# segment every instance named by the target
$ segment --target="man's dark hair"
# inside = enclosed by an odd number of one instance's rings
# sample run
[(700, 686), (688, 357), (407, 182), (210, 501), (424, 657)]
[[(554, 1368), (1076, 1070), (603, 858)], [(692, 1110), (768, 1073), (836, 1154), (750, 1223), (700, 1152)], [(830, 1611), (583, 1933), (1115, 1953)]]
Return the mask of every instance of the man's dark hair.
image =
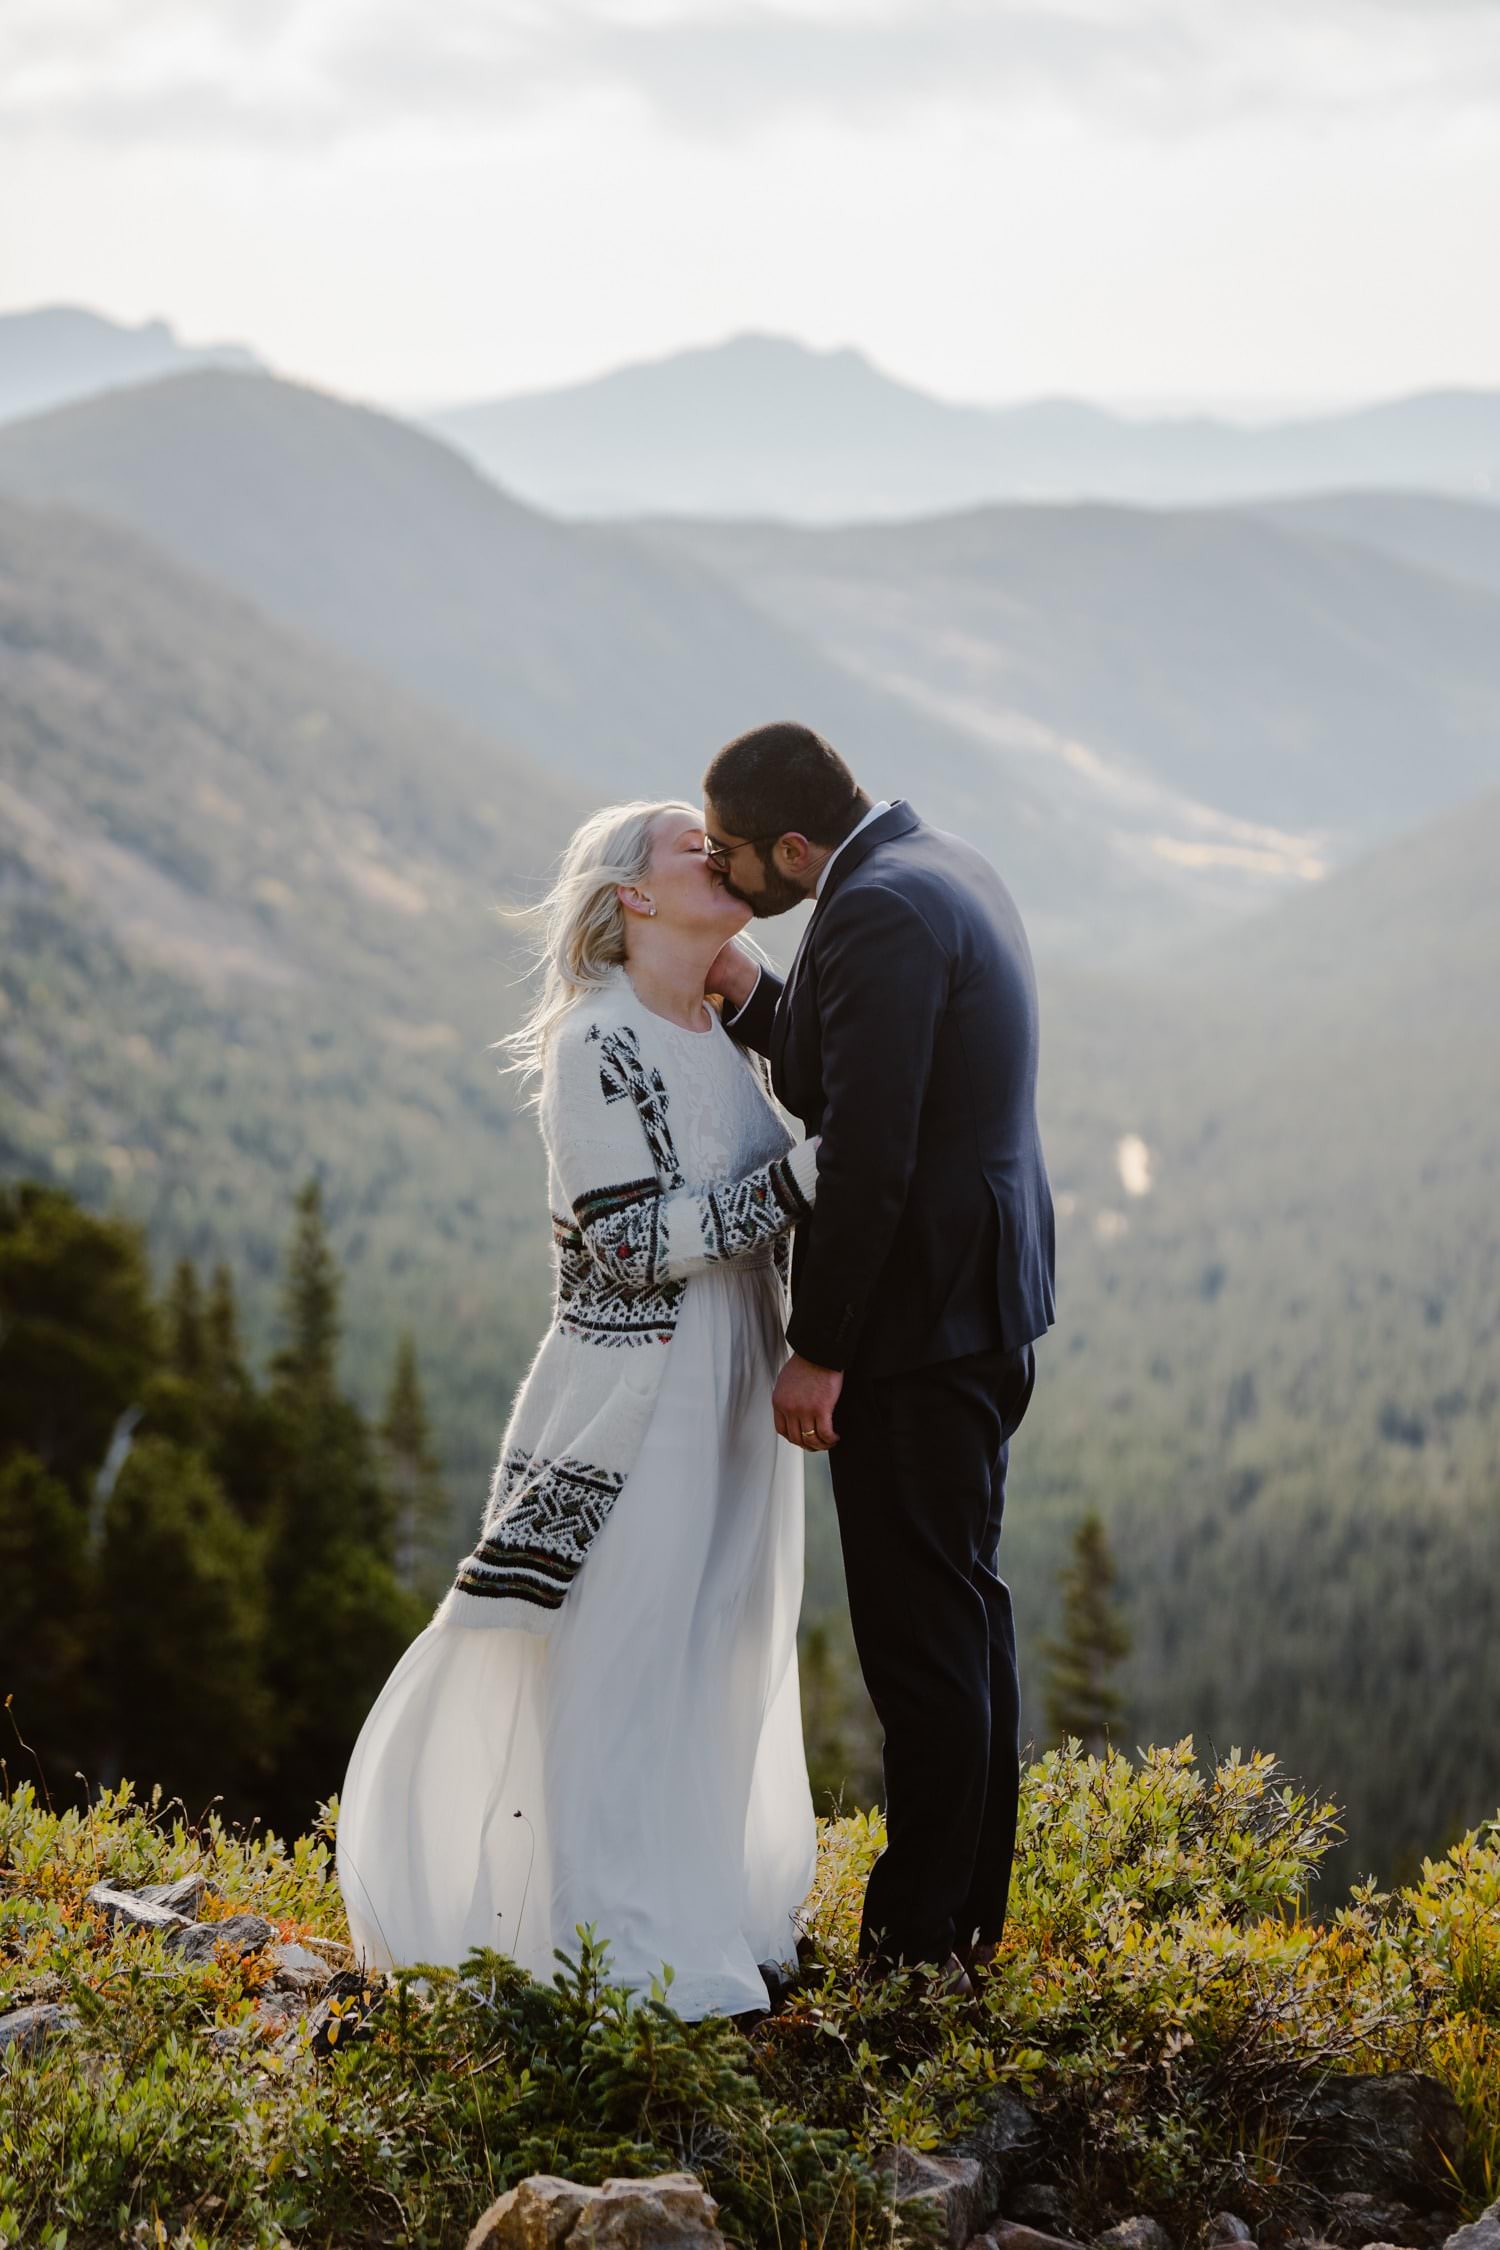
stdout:
[(717, 751), (704, 776), (704, 794), (735, 834), (742, 837), (771, 837), (794, 832), (821, 846), (840, 844), (868, 808), (869, 801), (840, 755), (815, 730), (796, 722), (773, 722), (747, 730)]

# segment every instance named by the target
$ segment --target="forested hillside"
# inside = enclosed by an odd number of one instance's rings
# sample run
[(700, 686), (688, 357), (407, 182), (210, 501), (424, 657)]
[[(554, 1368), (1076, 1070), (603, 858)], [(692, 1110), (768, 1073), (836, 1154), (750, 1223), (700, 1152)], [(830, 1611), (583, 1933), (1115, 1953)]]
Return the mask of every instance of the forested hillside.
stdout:
[(76, 507), (132, 528), (164, 550), (448, 711), (599, 794), (694, 795), (709, 756), (730, 735), (759, 720), (793, 713), (858, 749), (871, 786), (894, 793), (919, 769), (938, 816), (1007, 849), (1019, 888), (1060, 937), (1096, 949), (1109, 929), (1154, 930), (1182, 919), (1182, 882), (1169, 871), (1119, 861), (1103, 838), (1069, 821), (1022, 773), (996, 803), (989, 758), (962, 731), (882, 694), (693, 562), (649, 553), (622, 533), (563, 525), (503, 495), (448, 446), (392, 418), (288, 382), (213, 373), (142, 385), (0, 430), (0, 494)]
[(926, 524), (815, 535), (764, 527), (589, 528), (548, 519), (497, 490), (446, 446), (368, 409), (273, 379), (207, 374), (148, 384), (0, 430), (0, 491), (105, 515), (592, 790), (693, 791), (714, 747), (754, 720), (792, 713), (846, 747), (873, 789), (913, 795), (930, 818), (963, 831), (1005, 866), (1041, 948), (1086, 962), (1150, 947), (1295, 886), (1310, 870), (1496, 773), (1495, 716), (1500, 707), (1500, 602), (1378, 556), (1240, 517), (1161, 517), (1142, 510), (1012, 509)]
[(451, 723), (114, 530), (9, 504), (0, 509), (0, 664), (4, 685), (0, 812), (0, 1171), (54, 1177), (100, 1207), (112, 1200), (147, 1223), (160, 1277), (179, 1253), (228, 1259), (243, 1287), (250, 1345), (265, 1348), (289, 1180), (315, 1169), (326, 1182), (330, 1225), (351, 1273), (350, 1369), (368, 1404), (399, 1325), (435, 1339), (432, 1387), (450, 1468), (473, 1477), (542, 1304), (535, 1133), (514, 1113), (488, 1045), (516, 1020), (520, 955), (494, 910), (504, 898), (534, 897), (582, 802), (521, 757)]
[(1489, 1558), (1500, 1521), (1500, 892), (1500, 795), (1495, 794), (1321, 886), (1149, 993), (1052, 980), (1047, 993), (1044, 1123), (1061, 1212), (1060, 1326), (1046, 1345), (1035, 1416), (1024, 1434), (1010, 1533), (1013, 1565), (1030, 1615), (1060, 1558), (1063, 1523), (1095, 1503), (1109, 1528), (1136, 1640), (1130, 1671), (1134, 1740), (1189, 1727), (1220, 1744), (1274, 1741), (1296, 1769), (1325, 1781), (1349, 1806), (1350, 1861), (1387, 1863), (1432, 1847), (1453, 1820), (1476, 1820), (1500, 1787), (1500, 1756), (1488, 1715), (1500, 1693), (1500, 1599)]
[(1156, 511), (1093, 505), (991, 508), (904, 524), (811, 530), (780, 524), (662, 523), (641, 532), (657, 550), (697, 557), (845, 662), (985, 741), (999, 775), (1040, 770), (1080, 808), (1091, 805), (1135, 854), (1185, 865), (1333, 862), (1500, 779), (1500, 596), (1392, 553), (1328, 535), (1320, 521), (1225, 510)]

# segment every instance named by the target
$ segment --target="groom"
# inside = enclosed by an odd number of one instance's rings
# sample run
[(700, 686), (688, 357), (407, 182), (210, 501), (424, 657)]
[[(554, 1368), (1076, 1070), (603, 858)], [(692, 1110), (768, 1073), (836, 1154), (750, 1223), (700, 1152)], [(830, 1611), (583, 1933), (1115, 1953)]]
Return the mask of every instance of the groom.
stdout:
[(1025, 1414), (1035, 1378), (1034, 1343), (1053, 1321), (1053, 1208), (1035, 1118), (1037, 999), (1028, 943), (1009, 891), (985, 859), (960, 839), (926, 825), (906, 801), (873, 802), (832, 747), (807, 726), (783, 722), (751, 729), (717, 752), (703, 781), (709, 857), (725, 884), (760, 917), (817, 901), (792, 968), (784, 981), (730, 944), (710, 972), (731, 1035), (770, 1058), (777, 1097), (820, 1138), (816, 1207), (795, 1233), (788, 1360), (772, 1396), (778, 1433), (808, 1451), (829, 1450), (853, 1632), (863, 1676), (882, 1727), (887, 1839), (865, 1891), (859, 1951), (878, 1971), (897, 1962), (931, 1965), (946, 1988), (969, 1989), (968, 1971), (991, 1960), (1003, 1928), (1015, 1841), (1019, 1779), (1019, 1690), (1010, 1594), (997, 1571), (1009, 1441)]

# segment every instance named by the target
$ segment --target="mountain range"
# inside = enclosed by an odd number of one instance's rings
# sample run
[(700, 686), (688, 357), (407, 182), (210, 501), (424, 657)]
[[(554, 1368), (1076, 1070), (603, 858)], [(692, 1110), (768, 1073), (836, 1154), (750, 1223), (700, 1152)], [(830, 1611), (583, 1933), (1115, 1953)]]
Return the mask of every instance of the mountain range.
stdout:
[[(1398, 552), (1390, 496), (1378, 545), (1258, 512), (1022, 507), (844, 530), (676, 522), (599, 527), (559, 522), (503, 494), (444, 444), (388, 416), (274, 378), (217, 372), (168, 377), (0, 429), (0, 492), (108, 518), (597, 796), (602, 789), (692, 794), (711, 749), (755, 719), (799, 715), (846, 749), (873, 790), (918, 796), (929, 817), (971, 835), (1007, 872), (1044, 950), (1086, 959), (1152, 946), (1305, 879), (1500, 776), (1500, 593)], [(1461, 545), (1457, 524), (1489, 510), (1449, 503), (1448, 546)]]
[[(149, 1224), (154, 1259), (227, 1257), (242, 1284), (253, 1351), (269, 1345), (294, 1184), (319, 1171), (346, 1287), (349, 1379), (375, 1405), (401, 1328), (414, 1332), (454, 1497), (455, 1539), (470, 1537), (499, 1427), (545, 1312), (547, 1232), (538, 1144), (491, 1047), (522, 1004), (520, 935), (494, 909), (535, 893), (578, 812), (602, 793), (693, 786), (706, 741), (783, 708), (821, 720), (872, 779), (976, 837), (1017, 880), (1043, 963), (1043, 1130), (1059, 1208), (1059, 1320), (1015, 1459), (1004, 1543), (1032, 1701), (1057, 1571), (1079, 1513), (1097, 1505), (1113, 1538), (1135, 1645), (1126, 1676), (1132, 1738), (1266, 1745), (1349, 1807), (1349, 1867), (1397, 1868), (1500, 1800), (1490, 1711), (1500, 1690), (1500, 1617), (1489, 1555), (1500, 1472), (1500, 888), (1493, 559), (1488, 508), (1390, 492), (1233, 510), (1009, 507), (893, 526), (563, 525), (503, 495), (443, 445), (388, 418), (266, 377), (212, 371), (122, 389), (0, 431), (0, 874), (0, 1172), (51, 1177)], [(814, 1490), (807, 1614), (839, 1615), (836, 1541)]]
[(198, 347), (181, 344), (168, 323), (156, 318), (131, 327), (75, 305), (0, 314), (0, 422), (38, 413), (82, 397), (198, 367), (218, 366), (249, 370), (261, 365), (256, 355), (243, 345), (229, 343)]
[[(1389, 1865), (1500, 1797), (1487, 1714), (1500, 1687), (1493, 1575), (1484, 1563), (1500, 1466), (1500, 1131), (1499, 793), (1493, 791), (1147, 975), (1044, 966), (1042, 1123), (1059, 1209), (1059, 1321), (1016, 1457), (1005, 1538), (1033, 1697), (1056, 1571), (1078, 1512), (1097, 1504), (1114, 1539), (1135, 1646), (1127, 1677), (1134, 1737), (1274, 1745), (1295, 1771), (1348, 1805), (1353, 1863)], [(490, 1045), (516, 1018), (522, 955), (495, 905), (531, 894), (584, 799), (573, 786), (125, 532), (64, 509), (0, 503), (0, 673), (5, 685), (0, 839), (0, 1164), (144, 1219), (161, 1278), (174, 1255), (229, 1259), (241, 1281), (252, 1351), (270, 1346), (292, 1186), (318, 1171), (346, 1286), (347, 1373), (365, 1403), (377, 1403), (400, 1328), (415, 1333), (462, 1535), (471, 1534), (498, 1429), (545, 1312), (547, 1232), (539, 1148)], [(814, 1493), (807, 1614), (839, 1618), (836, 1542)]]
[(1500, 393), (1435, 390), (1344, 411), (1248, 426), (1204, 415), (1135, 419), (1074, 398), (1046, 398), (1000, 407), (947, 402), (887, 375), (857, 350), (816, 351), (790, 338), (750, 333), (554, 389), (451, 406), (428, 418), (496, 480), (536, 504), (569, 515), (769, 516), (791, 521), (838, 522), (950, 511), (999, 500), (1109, 499), (1145, 505), (1184, 505), (1361, 486), (1411, 488), (1500, 500)]
[(973, 736), (1001, 775), (1047, 776), (1050, 791), (1084, 817), (1109, 811), (1116, 837), (1179, 866), (1307, 873), (1500, 778), (1500, 590), (1401, 556), (1393, 524), (1404, 503), (1387, 499), (1378, 542), (1329, 530), (1325, 517), (1217, 510), (1139, 510), (1100, 505), (989, 508), (902, 524), (832, 528), (674, 521), (638, 527), (652, 549), (705, 563), (864, 678)]

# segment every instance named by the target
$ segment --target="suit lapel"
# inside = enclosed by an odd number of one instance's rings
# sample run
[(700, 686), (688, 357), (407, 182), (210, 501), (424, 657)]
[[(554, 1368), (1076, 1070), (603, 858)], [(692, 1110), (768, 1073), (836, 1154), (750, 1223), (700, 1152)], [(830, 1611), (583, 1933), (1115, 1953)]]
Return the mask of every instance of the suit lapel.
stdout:
[(879, 843), (909, 832), (919, 824), (919, 817), (904, 798), (893, 801), (887, 810), (840, 850), (831, 866), (802, 935), (773, 1019), (771, 1060), (776, 1077), (780, 1081), (793, 1008), (801, 980), (801, 973), (809, 955), (818, 916), (838, 887)]

